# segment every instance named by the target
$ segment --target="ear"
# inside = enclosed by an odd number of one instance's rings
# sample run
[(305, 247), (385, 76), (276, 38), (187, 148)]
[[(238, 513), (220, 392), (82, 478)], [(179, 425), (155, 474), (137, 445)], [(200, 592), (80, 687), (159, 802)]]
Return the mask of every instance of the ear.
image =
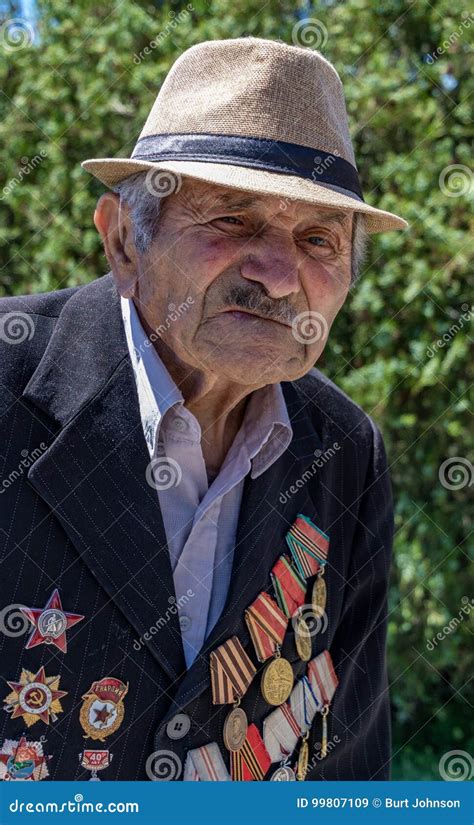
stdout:
[(94, 213), (94, 223), (102, 239), (105, 253), (116, 282), (118, 290), (123, 297), (132, 298), (136, 290), (139, 254), (136, 249), (133, 237), (133, 225), (127, 204), (120, 201), (118, 193), (108, 192), (100, 197)]

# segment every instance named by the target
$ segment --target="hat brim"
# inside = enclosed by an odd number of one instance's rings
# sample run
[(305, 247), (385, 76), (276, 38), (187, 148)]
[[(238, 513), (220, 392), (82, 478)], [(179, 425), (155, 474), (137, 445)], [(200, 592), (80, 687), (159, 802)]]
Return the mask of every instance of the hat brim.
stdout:
[[(323, 185), (298, 176), (223, 163), (174, 160), (156, 162), (116, 158), (95, 158), (82, 161), (81, 166), (107, 186), (111, 188), (126, 178), (138, 172), (153, 169), (245, 191), (275, 196), (333, 208), (341, 208), (363, 213), (366, 217), (366, 228), (369, 233), (375, 233), (392, 230), (405, 229), (409, 225), (407, 221), (395, 214), (372, 206), (340, 191), (339, 189), (328, 184)], [(179, 178), (178, 183), (171, 181), (167, 195), (178, 190)], [(162, 191), (165, 195), (166, 180)]]

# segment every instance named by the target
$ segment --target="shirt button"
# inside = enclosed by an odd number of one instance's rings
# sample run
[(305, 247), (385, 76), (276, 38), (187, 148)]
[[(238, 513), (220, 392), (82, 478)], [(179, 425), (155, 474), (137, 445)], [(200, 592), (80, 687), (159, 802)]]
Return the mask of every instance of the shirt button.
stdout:
[(186, 632), (191, 626), (191, 618), (185, 615), (180, 615), (179, 620), (180, 628), (182, 632)]
[(178, 740), (184, 737), (189, 732), (191, 724), (190, 717), (182, 713), (178, 713), (169, 721), (166, 727), (166, 732), (169, 738), (173, 740)]

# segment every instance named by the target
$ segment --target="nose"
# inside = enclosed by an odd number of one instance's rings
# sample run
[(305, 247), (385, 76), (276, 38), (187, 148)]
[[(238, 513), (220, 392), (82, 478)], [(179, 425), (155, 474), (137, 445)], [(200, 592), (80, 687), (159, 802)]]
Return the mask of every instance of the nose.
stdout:
[(262, 238), (256, 239), (254, 247), (249, 251), (241, 265), (241, 275), (247, 280), (259, 282), (265, 289), (269, 297), (275, 298), (275, 299), (288, 296), (299, 291), (301, 286), (300, 281), (298, 263), (298, 253), (292, 236), (284, 234), (275, 233)]

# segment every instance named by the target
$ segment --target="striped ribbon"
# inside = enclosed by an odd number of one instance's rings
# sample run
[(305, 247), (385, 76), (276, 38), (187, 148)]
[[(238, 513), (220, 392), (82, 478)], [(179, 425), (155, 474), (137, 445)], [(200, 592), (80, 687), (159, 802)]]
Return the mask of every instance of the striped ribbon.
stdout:
[(226, 704), (233, 703), (245, 694), (256, 672), (256, 668), (245, 651), (238, 637), (233, 636), (210, 654), (210, 663), (212, 698), (214, 704)]
[(295, 748), (300, 735), (300, 729), (289, 704), (285, 702), (263, 720), (263, 740), (272, 762), (279, 762), (292, 753)]
[(218, 745), (214, 741), (202, 747), (192, 750), (188, 752), (184, 770), (183, 781), (232, 781), (226, 767)]
[(322, 709), (322, 705), (319, 702), (313, 690), (310, 681), (305, 675), (295, 686), (288, 700), (294, 717), (302, 736), (309, 731), (315, 716), (318, 710)]
[(245, 619), (256, 651), (257, 657), (260, 662), (266, 661), (270, 656), (274, 655), (277, 646), (282, 644), (288, 622), (287, 618), (274, 600), (267, 593), (262, 592), (245, 612)]
[(290, 550), (295, 564), (302, 577), (308, 578), (316, 574), (321, 566), (326, 565), (329, 547), (329, 537), (322, 531), (306, 516), (299, 514), (287, 534), (285, 538)]
[(303, 578), (287, 556), (282, 555), (275, 564), (270, 574), (278, 604), (280, 608), (288, 618), (292, 617), (299, 606), (303, 604), (305, 600), (306, 586), (306, 580)]
[(248, 729), (246, 738), (240, 750), (231, 753), (231, 777), (233, 781), (261, 781), (267, 772), (271, 764), (271, 758), (267, 751), (258, 729), (255, 724), (251, 724)]
[(338, 678), (335, 672), (331, 656), (328, 650), (325, 650), (307, 664), (307, 674), (313, 691), (321, 705), (329, 705), (339, 682)]

